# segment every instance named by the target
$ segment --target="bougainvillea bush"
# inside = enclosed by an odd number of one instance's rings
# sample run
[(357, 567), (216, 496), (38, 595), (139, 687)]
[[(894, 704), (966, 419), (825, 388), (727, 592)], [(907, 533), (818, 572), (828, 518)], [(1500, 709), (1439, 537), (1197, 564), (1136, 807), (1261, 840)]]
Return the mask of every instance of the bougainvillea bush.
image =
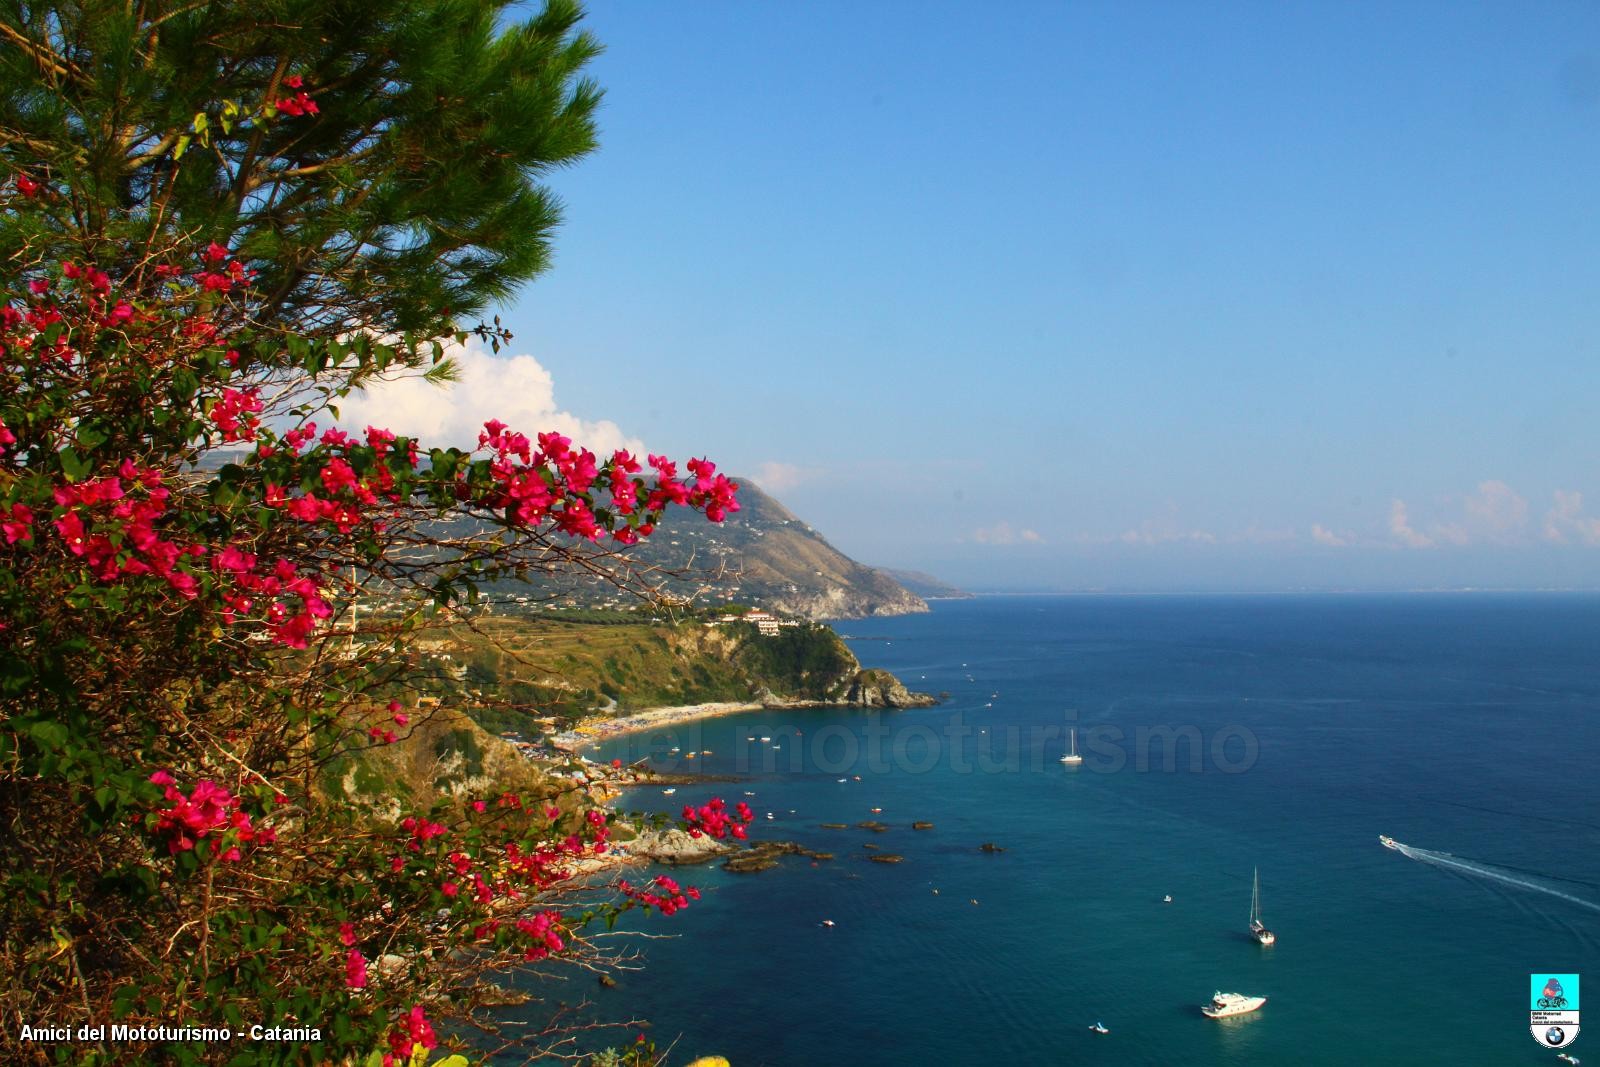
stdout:
[[(706, 460), (593, 453), (557, 434), (486, 420), (476, 442), (424, 443), (379, 427), (338, 428), (338, 401), (355, 384), (392, 372), (449, 377), (450, 308), (419, 312), (420, 290), (362, 288), (377, 275), (337, 271), (360, 257), (264, 240), (272, 219), (237, 240), (241, 212), (272, 213), (247, 195), (226, 212), (200, 212), (208, 185), (183, 177), (235, 151), (254, 165), (297, 137), (285, 124), (321, 122), (340, 94), (273, 57), (245, 56), (237, 67), (259, 84), (212, 120), (188, 110), (181, 125), (124, 138), (128, 184), (108, 185), (94, 171), (105, 159), (38, 136), (2, 140), (9, 172), (0, 191), (0, 894), (0, 1058), (7, 1062), (427, 1062), (475, 1019), (498, 971), (598, 965), (594, 929), (624, 907), (677, 911), (695, 895), (665, 877), (620, 883), (598, 900), (580, 865), (608, 855), (611, 817), (578, 791), (394, 799), (383, 816), (327, 787), (327, 769), (366, 749), (399, 742), (425, 712), (396, 697), (413, 633), (432, 613), (464, 610), (483, 582), (560, 568), (626, 577), (613, 554), (649, 535), (667, 508), (691, 508), (716, 521), (737, 507), (736, 488)], [(91, 70), (52, 48), (65, 23), (46, 19), (28, 61), (49, 93)], [(354, 638), (351, 605), (373, 588), (409, 606)], [(730, 816), (719, 803), (686, 813), (694, 833), (741, 834), (749, 812)], [(161, 215), (161, 186), (182, 187), (194, 226)], [(552, 3), (544, 35), (562, 40), (576, 9)], [(397, 221), (383, 214), (359, 245), (370, 253)], [(63, 119), (63, 136), (92, 138), (99, 126)], [(392, 304), (417, 330), (370, 317)], [(301, 161), (308, 180), (346, 181), (342, 176)], [(527, 1035), (532, 1052), (560, 1035)], [(465, 4), (480, 22), (497, 7)]]
[[(704, 461), (594, 455), (553, 432), (525, 435), (490, 419), (473, 449), (431, 448), (374, 426), (354, 435), (320, 423), (338, 397), (317, 387), (403, 358), (398, 346), (368, 339), (308, 340), (249, 328), (250, 268), (214, 242), (141, 264), (142, 277), (115, 279), (91, 262), (16, 262), (0, 317), (0, 902), (8, 1022), (71, 1027), (115, 1021), (143, 1026), (317, 1027), (320, 1057), (408, 1056), (436, 1042), (435, 1020), (472, 1009), (472, 979), (484, 971), (585, 954), (584, 925), (605, 910), (563, 911), (557, 891), (577, 859), (606, 853), (610, 817), (575, 797), (481, 796), (379, 822), (319, 787), (319, 770), (360, 748), (393, 742), (418, 712), (369, 694), (387, 656), (402, 657), (409, 624), (469, 599), (477, 583), (531, 565), (584, 566), (649, 534), (665, 508), (690, 507), (716, 519), (735, 506), (735, 487)], [(331, 622), (370, 581), (418, 593), (411, 613), (353, 655)], [(624, 884), (620, 905), (643, 904), (671, 913), (688, 899), (673, 883)], [(152, 1041), (162, 1057), (218, 1060), (234, 1054), (212, 1042)], [(294, 1042), (251, 1048), (252, 1061), (306, 1058)], [(468, 515), (484, 532), (447, 540), (429, 530)], [(25, 174), (13, 180), (13, 200), (53, 195)], [(112, 1059), (152, 1053), (125, 1042), (105, 1049)]]

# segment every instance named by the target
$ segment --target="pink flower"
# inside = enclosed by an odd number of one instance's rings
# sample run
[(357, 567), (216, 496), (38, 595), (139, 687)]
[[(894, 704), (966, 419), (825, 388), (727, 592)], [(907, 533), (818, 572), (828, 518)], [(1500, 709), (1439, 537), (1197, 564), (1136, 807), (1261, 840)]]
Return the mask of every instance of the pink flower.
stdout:
[(367, 984), (367, 972), (366, 961), (359, 951), (352, 948), (347, 956), (347, 986), (351, 988), (364, 988)]
[(356, 941), (353, 924), (349, 922), (340, 923), (339, 934), (341, 942), (344, 946), (349, 947), (354, 946)]

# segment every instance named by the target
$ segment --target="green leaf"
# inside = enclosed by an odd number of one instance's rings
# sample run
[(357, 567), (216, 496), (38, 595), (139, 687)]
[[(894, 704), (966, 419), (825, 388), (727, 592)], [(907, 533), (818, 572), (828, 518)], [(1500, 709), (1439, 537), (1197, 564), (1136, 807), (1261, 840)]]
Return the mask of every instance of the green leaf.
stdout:
[(81, 457), (71, 448), (64, 448), (57, 454), (64, 474), (69, 482), (77, 482), (86, 477), (92, 467), (89, 461)]
[(46, 720), (35, 722), (28, 727), (27, 732), (41, 747), (57, 751), (66, 745), (69, 736), (67, 728), (59, 722)]

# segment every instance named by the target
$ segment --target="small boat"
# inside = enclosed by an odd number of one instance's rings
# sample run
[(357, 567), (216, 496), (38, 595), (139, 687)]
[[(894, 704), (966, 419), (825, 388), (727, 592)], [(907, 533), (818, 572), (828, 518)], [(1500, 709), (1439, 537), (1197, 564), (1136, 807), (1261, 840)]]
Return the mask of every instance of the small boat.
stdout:
[(759, 738), (761, 742), (769, 742), (773, 739), (769, 736), (763, 736)]
[(744, 796), (752, 797), (757, 794), (753, 791), (744, 791)]
[(1074, 765), (1082, 763), (1083, 757), (1076, 751), (1076, 731), (1074, 727), (1070, 732), (1070, 748), (1069, 752), (1061, 757), (1059, 761), (1064, 764)]
[(1580, 1059), (1563, 1052), (1561, 1053), (1557, 1053), (1557, 1058), (1567, 1062), (1575, 1067), (1581, 1063)]
[(1110, 1034), (1109, 1028), (1105, 1027), (1102, 1022), (1098, 1021), (1096, 1023), (1088, 1027), (1089, 1030), (1098, 1034)]
[(1163, 897), (1163, 903), (1169, 904), (1173, 902), (1173, 898), (1169, 893)]
[(1200, 1010), (1206, 1017), (1219, 1019), (1254, 1012), (1263, 1006), (1267, 998), (1233, 993), (1216, 992), (1210, 1004), (1202, 1006)]
[(769, 812), (765, 814), (767, 820), (774, 820), (775, 816), (773, 813)]
[(836, 926), (835, 920), (827, 919), (822, 920), (820, 925), (831, 928)]
[(843, 784), (847, 783), (848, 779), (846, 778), (837, 779), (838, 783)]
[(1270, 930), (1265, 927), (1260, 918), (1259, 893), (1259, 873), (1257, 868), (1254, 875), (1252, 901), (1249, 928), (1251, 934), (1260, 945), (1267, 946), (1274, 945), (1277, 936)]
[(1385, 847), (1391, 849), (1398, 850), (1398, 844), (1390, 837), (1383, 835), (1379, 835), (1379, 842)]
[(669, 750), (669, 754), (678, 754), (681, 750), (677, 747), (673, 747)]
[(661, 793), (666, 796), (673, 796), (677, 791), (675, 787), (663, 788)]
[(862, 779), (860, 775), (853, 775), (852, 780), (860, 782)]
[(881, 813), (883, 809), (880, 807), (874, 807), (870, 809), (870, 813), (875, 814)]

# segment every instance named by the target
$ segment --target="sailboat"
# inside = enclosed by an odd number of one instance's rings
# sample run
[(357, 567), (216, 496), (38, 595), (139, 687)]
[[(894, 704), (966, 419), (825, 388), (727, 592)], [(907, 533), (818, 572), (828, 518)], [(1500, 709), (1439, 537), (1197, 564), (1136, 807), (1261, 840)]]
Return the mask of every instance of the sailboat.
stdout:
[(1250, 933), (1261, 945), (1266, 946), (1274, 944), (1277, 936), (1263, 925), (1260, 916), (1259, 891), (1259, 872), (1258, 868), (1254, 870), (1252, 901), (1249, 928)]
[(1059, 763), (1073, 765), (1082, 763), (1083, 757), (1076, 751), (1075, 728), (1070, 731), (1070, 752), (1060, 757)]

